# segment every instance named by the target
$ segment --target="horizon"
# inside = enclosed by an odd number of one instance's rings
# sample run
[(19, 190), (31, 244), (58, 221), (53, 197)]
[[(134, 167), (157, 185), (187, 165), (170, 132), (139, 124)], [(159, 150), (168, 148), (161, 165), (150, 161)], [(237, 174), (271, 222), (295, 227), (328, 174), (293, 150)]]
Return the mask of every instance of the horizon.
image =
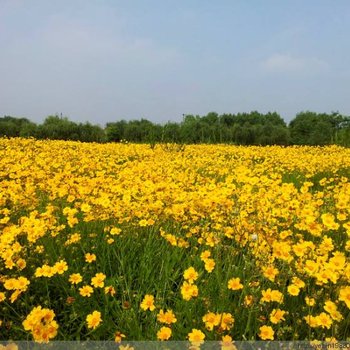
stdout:
[(0, 116), (26, 117), (36, 123), (42, 123), (48, 115), (62, 114), (77, 123), (86, 121), (103, 126), (110, 121), (146, 119), (154, 123), (181, 122), (184, 114), (205, 115), (212, 111), (221, 114), (277, 111), (287, 124), (300, 112), (309, 110), (319, 113), (337, 111), (344, 115), (350, 115), (350, 106), (347, 101), (350, 94), (350, 69), (348, 65), (350, 49), (346, 44), (350, 31), (350, 3), (345, 0), (330, 2), (325, 0), (305, 2), (299, 0), (288, 3), (270, 0), (265, 2), (253, 1), (248, 3), (224, 0), (213, 4), (209, 0), (188, 3), (182, 0), (170, 5), (158, 0), (149, 4), (139, 1), (126, 4), (119, 1), (103, 0), (97, 2), (78, 0), (73, 3), (67, 0), (49, 4), (42, 0), (0, 0), (0, 85)]
[(309, 112), (312, 113), (316, 113), (317, 115), (326, 114), (338, 113), (344, 117), (350, 118), (350, 116), (345, 115), (339, 112), (340, 111), (322, 112), (318, 113), (314, 111), (301, 111), (297, 112), (295, 116), (288, 121), (279, 113), (276, 111), (269, 111), (266, 113), (261, 113), (260, 111), (252, 110), (253, 111), (245, 112), (229, 113), (225, 112), (220, 114), (215, 111), (211, 111), (203, 115), (193, 114), (184, 114), (181, 120), (173, 121), (175, 120), (170, 120), (159, 122), (150, 120), (146, 118), (124, 119), (124, 118), (116, 120), (112, 120), (104, 123), (105, 124), (95, 123), (91, 122), (87, 120), (81, 120), (83, 121), (75, 120), (68, 115), (64, 115), (61, 113), (59, 113), (48, 115), (42, 120), (37, 122), (25, 116), (12, 116), (8, 115), (0, 116), (0, 118), (13, 117), (18, 119), (23, 118), (27, 119), (31, 122), (33, 122), (38, 125), (44, 123), (45, 120), (50, 117), (58, 117), (62, 119), (66, 118), (70, 121), (78, 124), (81, 123), (89, 123), (93, 125), (97, 125), (103, 128), (106, 128), (108, 123), (116, 123), (122, 121), (128, 122), (146, 120), (152, 122), (153, 124), (157, 124), (163, 126), (168, 123), (174, 123), (181, 124), (186, 116), (192, 116), (201, 118), (206, 116), (211, 113), (216, 113), (220, 117), (224, 115), (231, 115), (248, 114), (255, 112), (257, 112), (262, 115), (265, 115), (269, 113), (276, 113), (282, 118), (288, 128), (291, 121), (295, 119), (296, 116), (300, 113), (305, 113)]

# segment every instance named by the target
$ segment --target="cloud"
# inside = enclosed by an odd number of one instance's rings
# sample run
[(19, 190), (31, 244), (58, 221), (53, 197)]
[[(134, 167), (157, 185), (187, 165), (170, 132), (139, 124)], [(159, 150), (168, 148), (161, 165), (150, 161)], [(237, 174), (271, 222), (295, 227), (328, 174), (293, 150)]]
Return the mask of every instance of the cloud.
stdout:
[(263, 72), (270, 73), (295, 73), (299, 72), (304, 73), (310, 73), (314, 74), (325, 70), (329, 68), (329, 64), (322, 60), (315, 58), (304, 58), (294, 57), (289, 54), (274, 54), (269, 58), (261, 63), (261, 67)]

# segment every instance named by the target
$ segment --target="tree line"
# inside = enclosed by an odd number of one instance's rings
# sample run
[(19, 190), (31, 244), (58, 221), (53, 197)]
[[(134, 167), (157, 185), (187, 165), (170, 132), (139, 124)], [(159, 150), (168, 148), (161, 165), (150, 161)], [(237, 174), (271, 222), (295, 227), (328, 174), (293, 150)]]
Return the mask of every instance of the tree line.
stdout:
[(149, 143), (153, 144), (161, 142), (168, 143), (194, 144), (205, 143), (226, 143), (238, 145), (322, 145), (337, 144), (350, 147), (350, 117), (342, 115), (338, 112), (326, 113), (317, 113), (309, 111), (298, 113), (294, 119), (287, 125), (282, 117), (276, 112), (264, 114), (254, 111), (250, 113), (222, 114), (211, 112), (204, 116), (185, 115), (182, 122), (178, 123), (170, 121), (162, 125), (145, 119), (128, 121), (124, 120), (107, 123), (104, 128), (98, 125), (94, 125), (88, 122), (78, 123), (71, 121), (66, 117), (61, 117), (57, 115), (47, 117), (42, 124), (37, 124), (26, 118), (18, 118), (7, 116), (0, 118), (0, 137), (33, 137), (37, 139), (70, 140), (86, 142), (118, 142), (125, 141), (139, 143)]

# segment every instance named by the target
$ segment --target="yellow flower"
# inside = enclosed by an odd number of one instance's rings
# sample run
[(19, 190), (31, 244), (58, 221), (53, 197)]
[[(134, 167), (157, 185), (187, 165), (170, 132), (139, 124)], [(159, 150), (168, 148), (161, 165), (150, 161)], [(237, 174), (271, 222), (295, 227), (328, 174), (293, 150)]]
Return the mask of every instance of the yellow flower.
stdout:
[(130, 346), (130, 344), (125, 345), (127, 346), (120, 345), (119, 348), (121, 350), (134, 350), (134, 347)]
[(220, 342), (221, 348), (221, 350), (237, 350), (237, 347), (233, 344), (232, 337), (228, 335), (226, 335), (222, 337), (222, 341)]
[(17, 279), (16, 288), (17, 289), (22, 291), (26, 291), (28, 286), (30, 283), (28, 279), (24, 277), (23, 278), (22, 276)]
[(160, 310), (159, 314), (157, 316), (157, 320), (162, 323), (165, 323), (169, 325), (173, 323), (176, 323), (177, 320), (172, 310), (168, 310), (165, 314), (163, 310)]
[(345, 303), (349, 309), (350, 307), (350, 286), (346, 286), (341, 289), (339, 295), (339, 300), (345, 302)]
[(84, 286), (80, 288), (79, 289), (80, 295), (82, 295), (84, 297), (90, 297), (93, 292), (93, 288), (91, 286), (87, 285), (85, 286)]
[(275, 309), (271, 312), (270, 317), (270, 321), (275, 324), (281, 323), (280, 322), (285, 320), (284, 316), (286, 312), (282, 310), (278, 309)]
[(188, 301), (193, 297), (197, 297), (198, 295), (198, 287), (185, 281), (182, 286), (181, 289), (181, 293), (183, 297), (183, 299)]
[(233, 316), (229, 313), (223, 313), (221, 316), (221, 325), (220, 325), (223, 330), (229, 330), (233, 327), (234, 321), (234, 320)]
[(5, 293), (1, 292), (0, 293), (0, 302), (4, 302), (2, 301), (6, 300), (6, 296)]
[(66, 271), (68, 270), (68, 266), (66, 262), (63, 260), (61, 260), (54, 265), (54, 270), (55, 268), (56, 273), (61, 274), (62, 274)]
[(298, 286), (297, 288), (297, 286), (292, 284), (293, 285), (289, 285), (287, 289), (289, 294), (293, 296), (295, 296), (299, 295), (300, 290)]
[(23, 270), (26, 266), (26, 261), (23, 259), (19, 259), (16, 264), (20, 270)]
[(275, 301), (279, 303), (282, 303), (283, 301), (283, 294), (277, 290), (271, 290), (270, 288), (266, 290), (262, 290), (262, 296), (261, 301), (264, 302), (271, 302)]
[(106, 295), (108, 294), (112, 294), (110, 295), (113, 296), (117, 293), (116, 292), (113, 286), (106, 286), (104, 290)]
[(53, 276), (57, 271), (56, 272), (56, 268), (46, 265), (41, 266), (43, 267), (39, 267), (36, 269), (35, 276), (36, 277), (45, 277), (49, 278)]
[(148, 225), (148, 224), (147, 220), (144, 219), (139, 221), (139, 225), (140, 227), (144, 227)]
[(79, 284), (82, 280), (82, 276), (78, 273), (74, 273), (76, 274), (71, 274), (69, 277), (69, 282), (72, 284)]
[(96, 255), (94, 254), (86, 253), (85, 256), (85, 261), (89, 263), (90, 263), (96, 260)]
[(339, 252), (335, 253), (333, 253), (334, 255), (333, 257), (329, 259), (329, 264), (331, 268), (337, 271), (339, 271), (343, 270), (346, 264), (346, 258), (344, 254)]
[(315, 299), (313, 298), (306, 297), (305, 300), (307, 305), (310, 306), (314, 306), (315, 304)]
[(206, 258), (205, 264), (205, 268), (207, 272), (211, 273), (213, 270), (215, 266), (215, 262), (214, 259), (212, 259), (208, 258), (207, 260)]
[(332, 324), (332, 320), (331, 317), (327, 314), (323, 312), (320, 315), (316, 316), (316, 320), (317, 324), (323, 328), (331, 329), (330, 328)]
[(157, 339), (162, 340), (160, 341), (168, 340), (171, 336), (172, 332), (170, 328), (168, 327), (162, 327), (157, 333)]
[(271, 291), (272, 292), (270, 288), (266, 290), (262, 290), (262, 296), (261, 301), (264, 302), (269, 302), (273, 301), (272, 299), (272, 295)]
[(82, 212), (87, 213), (91, 211), (91, 206), (88, 204), (87, 203), (83, 203), (80, 208)]
[(310, 275), (312, 275), (316, 273), (319, 267), (319, 265), (315, 262), (311, 260), (307, 260), (305, 263), (305, 265), (304, 270)]
[(37, 252), (40, 254), (44, 252), (44, 247), (42, 246), (37, 246), (35, 250)]
[(317, 318), (311, 315), (307, 315), (309, 316), (304, 316), (304, 318), (306, 322), (309, 326), (313, 328), (318, 327), (318, 322)]
[(122, 339), (126, 337), (126, 336), (119, 331), (118, 330), (115, 334), (115, 342), (119, 343), (123, 340)]
[(16, 301), (18, 297), (21, 293), (21, 292), (20, 290), (16, 290), (10, 297), (11, 304), (12, 302), (13, 304), (15, 300)]
[(221, 314), (217, 314), (210, 312), (204, 316), (203, 317), (202, 319), (205, 324), (206, 328), (210, 331), (212, 331), (214, 327), (219, 325), (221, 321)]
[(176, 237), (174, 235), (168, 234), (166, 235), (166, 239), (172, 246), (176, 246), (177, 244)]
[(302, 288), (306, 287), (305, 286), (305, 282), (304, 282), (300, 279), (297, 277), (293, 277), (292, 281), (294, 285), (301, 289)]
[(211, 252), (209, 250), (205, 250), (207, 251), (202, 252), (200, 256), (200, 257), (202, 261), (206, 261), (211, 255)]
[(123, 231), (119, 228), (115, 227), (111, 229), (110, 234), (113, 235), (118, 235)]
[(326, 300), (324, 307), (325, 311), (326, 311), (331, 314), (333, 312), (337, 311), (337, 307), (336, 304), (329, 300), (327, 302)]
[(265, 267), (261, 270), (263, 270), (263, 275), (269, 279), (270, 281), (274, 282), (275, 280), (276, 274), (277, 276), (279, 272), (278, 269), (274, 268), (274, 266), (267, 266), (269, 267)]
[(328, 229), (337, 230), (339, 228), (339, 224), (335, 223), (335, 218), (333, 214), (329, 213), (324, 213), (326, 214), (322, 214), (321, 217), (322, 222)]
[(184, 271), (184, 278), (189, 281), (190, 285), (191, 284), (198, 278), (198, 274), (194, 268), (192, 267), (191, 267)]
[(101, 313), (98, 311), (94, 311), (93, 313), (88, 315), (86, 318), (87, 324), (88, 324), (88, 328), (92, 328), (95, 329), (102, 321), (101, 317)]
[(245, 296), (245, 303), (248, 307), (252, 302), (253, 300), (253, 296), (252, 295), (249, 295)]
[(272, 328), (272, 327), (264, 325), (258, 329), (260, 330), (259, 337), (263, 340), (274, 340), (274, 332)]
[(91, 284), (96, 288), (103, 288), (104, 286), (104, 281), (106, 277), (103, 273), (96, 273), (96, 274), (91, 280)]
[(243, 285), (240, 282), (240, 278), (233, 278), (228, 281), (228, 289), (234, 290), (238, 290), (243, 289)]
[(147, 224), (150, 226), (154, 225), (155, 221), (152, 219), (148, 219)]
[(145, 311), (149, 310), (152, 311), (155, 309), (154, 300), (154, 296), (150, 295), (145, 295), (145, 296), (141, 304), (141, 308)]
[(201, 331), (197, 329), (192, 329), (192, 332), (189, 333), (188, 336), (189, 341), (193, 342), (197, 345), (203, 344), (205, 338), (205, 334)]

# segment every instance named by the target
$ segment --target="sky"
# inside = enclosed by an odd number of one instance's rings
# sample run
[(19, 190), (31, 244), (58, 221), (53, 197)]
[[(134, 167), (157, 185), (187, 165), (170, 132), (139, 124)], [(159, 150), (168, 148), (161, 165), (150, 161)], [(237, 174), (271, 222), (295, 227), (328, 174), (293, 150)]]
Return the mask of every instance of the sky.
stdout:
[(345, 115), (350, 115), (350, 0), (197, 0), (124, 0), (0, 0), (0, 116), (26, 117), (40, 124), (48, 115), (61, 114), (76, 122), (89, 122), (102, 125), (113, 121), (145, 118), (154, 122), (181, 121), (183, 114), (204, 115), (214, 110), (220, 114), (256, 111), (263, 113), (276, 110), (288, 123), (298, 112), (309, 110), (320, 112), (338, 111)]

